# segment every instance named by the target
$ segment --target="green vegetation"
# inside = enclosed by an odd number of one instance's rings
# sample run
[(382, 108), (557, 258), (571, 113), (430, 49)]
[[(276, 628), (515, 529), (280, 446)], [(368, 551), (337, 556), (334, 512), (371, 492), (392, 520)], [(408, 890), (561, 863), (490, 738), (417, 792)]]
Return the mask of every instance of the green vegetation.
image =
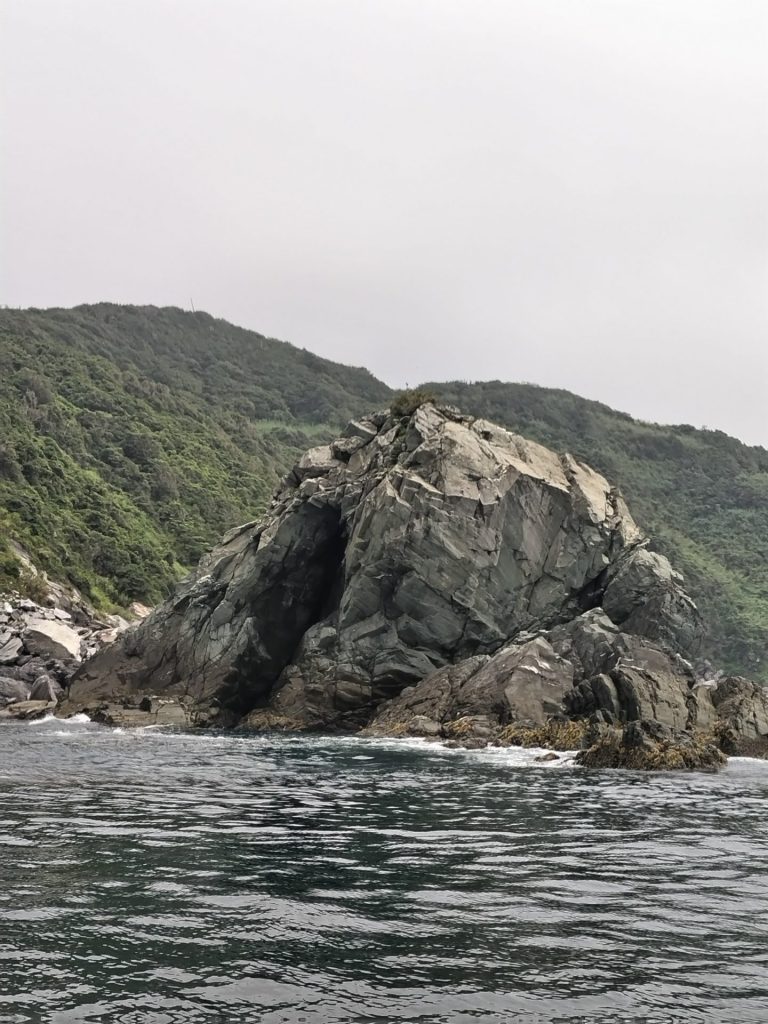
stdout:
[[(16, 538), (53, 578), (67, 579), (100, 606), (159, 600), (220, 533), (262, 511), (280, 476), (303, 449), (333, 435), (337, 427), (356, 413), (386, 404), (389, 390), (364, 370), (340, 366), (292, 346), (240, 329), (202, 313), (103, 304), (66, 310), (0, 310), (0, 536)], [(8, 579), (13, 579), (13, 558), (0, 552)]]
[(436, 393), (429, 389), (421, 387), (413, 389), (408, 389), (398, 393), (391, 401), (390, 408), (393, 415), (397, 417), (410, 417), (422, 404), (438, 401)]
[[(18, 540), (53, 578), (71, 581), (100, 607), (160, 599), (222, 531), (254, 517), (264, 508), (274, 487), (301, 451), (332, 436), (348, 418), (386, 405), (394, 394), (365, 370), (337, 365), (293, 346), (246, 331), (199, 312), (102, 304), (66, 310), (0, 310), (0, 587), (19, 589), (19, 568), (3, 538)], [(431, 394), (594, 465), (623, 489), (637, 521), (682, 572), (708, 623), (707, 653), (717, 665), (768, 680), (768, 451), (748, 447), (720, 432), (646, 424), (566, 392), (513, 383), (435, 384), (396, 396), (393, 405), (403, 416)]]
[(703, 653), (728, 670), (768, 681), (768, 450), (745, 445), (722, 432), (642, 423), (597, 402), (585, 400), (565, 391), (495, 381), (471, 384), (457, 382), (427, 385), (444, 400), (503, 425), (559, 451), (566, 450), (601, 471), (610, 480), (621, 487), (636, 521), (651, 537), (656, 546), (685, 574), (687, 588), (699, 604), (708, 628)]

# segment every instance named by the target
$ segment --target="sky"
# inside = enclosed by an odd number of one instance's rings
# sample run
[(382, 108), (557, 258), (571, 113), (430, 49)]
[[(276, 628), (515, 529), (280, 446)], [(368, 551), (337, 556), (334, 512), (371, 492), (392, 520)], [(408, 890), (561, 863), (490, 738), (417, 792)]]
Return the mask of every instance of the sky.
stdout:
[(200, 309), (340, 361), (366, 366), (394, 387), (441, 379), (525, 381), (572, 390), (648, 420), (709, 426), (768, 447), (768, 4), (763, 0), (0, 0), (0, 304), (57, 307), (104, 300)]

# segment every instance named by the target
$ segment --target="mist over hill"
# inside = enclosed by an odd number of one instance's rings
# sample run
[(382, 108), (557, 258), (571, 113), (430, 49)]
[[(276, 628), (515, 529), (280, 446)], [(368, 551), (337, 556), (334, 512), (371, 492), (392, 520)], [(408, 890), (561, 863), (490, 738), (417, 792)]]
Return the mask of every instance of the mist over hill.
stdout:
[[(6, 543), (20, 541), (51, 575), (71, 581), (98, 604), (121, 606), (134, 599), (156, 602), (223, 530), (259, 515), (280, 477), (304, 448), (328, 440), (350, 416), (387, 405), (393, 392), (364, 369), (345, 366), (209, 316), (177, 309), (100, 304), (69, 309), (0, 310), (0, 588), (19, 583), (18, 566)], [(768, 640), (768, 453), (716, 431), (641, 423), (602, 404), (559, 390), (496, 382), (428, 384), (441, 398), (590, 463), (621, 487), (637, 520), (685, 576), (708, 624), (707, 656), (726, 668), (766, 679)]]

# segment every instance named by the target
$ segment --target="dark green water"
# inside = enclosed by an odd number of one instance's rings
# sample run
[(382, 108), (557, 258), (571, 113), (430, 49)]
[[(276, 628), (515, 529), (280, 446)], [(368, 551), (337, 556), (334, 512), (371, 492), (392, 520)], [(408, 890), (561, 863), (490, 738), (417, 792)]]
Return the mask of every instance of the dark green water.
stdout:
[(0, 728), (0, 1022), (129, 1022), (139, 1024), (256, 1021), (268, 1024), (527, 1022), (538, 1024), (589, 1022), (768, 1022), (768, 764), (735, 760), (721, 776), (645, 775), (532, 765), (527, 751), (457, 752), (422, 746), (348, 739), (254, 738), (108, 732), (91, 725), (49, 722)]

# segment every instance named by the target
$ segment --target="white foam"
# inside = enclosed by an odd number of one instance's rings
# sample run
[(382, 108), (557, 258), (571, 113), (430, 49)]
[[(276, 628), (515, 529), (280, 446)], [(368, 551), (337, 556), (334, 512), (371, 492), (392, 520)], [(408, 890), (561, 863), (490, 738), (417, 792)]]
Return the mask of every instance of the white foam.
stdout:
[(48, 725), (54, 723), (60, 726), (72, 726), (90, 724), (91, 722), (90, 718), (84, 713), (80, 713), (67, 718), (58, 718), (51, 714), (39, 719), (35, 719), (25, 723), (32, 726)]
[[(420, 737), (361, 737), (352, 736), (335, 738), (335, 742), (341, 745), (354, 745), (363, 744), (388, 749), (408, 749), (417, 750), (421, 753), (449, 757), (462, 757), (490, 761), (507, 766), (545, 768), (579, 767), (575, 761), (576, 750), (570, 751), (553, 751), (547, 748), (499, 747), (492, 746), (476, 749), (469, 749), (461, 747), (449, 747), (438, 741), (433, 741)], [(542, 761), (536, 759), (551, 753), (556, 753), (557, 759)], [(318, 743), (322, 743), (328, 737), (316, 737)]]

